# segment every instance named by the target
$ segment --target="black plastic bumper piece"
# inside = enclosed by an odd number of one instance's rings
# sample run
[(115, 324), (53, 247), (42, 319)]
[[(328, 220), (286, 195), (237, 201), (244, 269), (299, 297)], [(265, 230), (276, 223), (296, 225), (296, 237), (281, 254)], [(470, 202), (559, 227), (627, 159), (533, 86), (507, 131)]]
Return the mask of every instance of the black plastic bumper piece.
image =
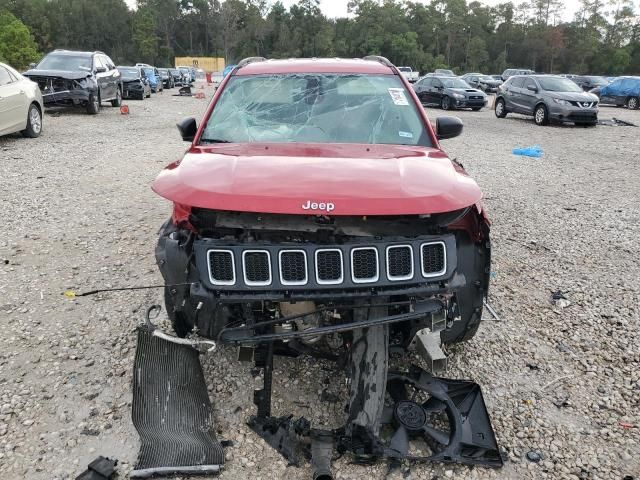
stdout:
[(117, 460), (112, 460), (106, 457), (100, 456), (89, 464), (87, 470), (76, 477), (76, 480), (109, 480), (113, 478), (116, 470)]

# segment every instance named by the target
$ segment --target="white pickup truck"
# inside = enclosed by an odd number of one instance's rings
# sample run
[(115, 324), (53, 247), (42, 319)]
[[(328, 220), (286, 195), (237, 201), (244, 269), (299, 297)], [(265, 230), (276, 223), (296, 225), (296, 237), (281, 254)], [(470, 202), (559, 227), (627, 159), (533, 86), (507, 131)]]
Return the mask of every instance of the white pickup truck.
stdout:
[(412, 83), (416, 82), (419, 78), (419, 72), (417, 71), (413, 71), (411, 67), (405, 66), (400, 66), (402, 67), (398, 67), (398, 69), (401, 73), (408, 81)]

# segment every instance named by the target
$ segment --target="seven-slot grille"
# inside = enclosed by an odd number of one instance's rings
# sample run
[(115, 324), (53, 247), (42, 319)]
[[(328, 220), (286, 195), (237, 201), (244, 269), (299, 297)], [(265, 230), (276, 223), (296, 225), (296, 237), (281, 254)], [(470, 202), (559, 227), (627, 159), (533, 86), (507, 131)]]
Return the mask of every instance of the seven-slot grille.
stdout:
[[(323, 247), (306, 244), (284, 248), (270, 245), (249, 249), (237, 245), (206, 249), (206, 257), (210, 283), (215, 286), (272, 287), (307, 286), (354, 286), (372, 284), (391, 285), (400, 282), (418, 282), (425, 279), (439, 277), (447, 274), (447, 248), (452, 240), (416, 241), (404, 244), (348, 245)], [(451, 261), (455, 264), (455, 251)]]

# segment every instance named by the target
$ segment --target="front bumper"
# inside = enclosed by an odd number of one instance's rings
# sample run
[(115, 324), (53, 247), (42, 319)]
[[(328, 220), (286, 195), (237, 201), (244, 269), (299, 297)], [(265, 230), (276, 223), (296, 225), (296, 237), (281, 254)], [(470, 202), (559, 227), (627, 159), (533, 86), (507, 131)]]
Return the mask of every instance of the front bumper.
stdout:
[(92, 92), (93, 91), (82, 89), (72, 89), (74, 90), (48, 91), (42, 92), (43, 102), (46, 107), (53, 106), (63, 106), (86, 105)]
[(551, 119), (562, 122), (593, 123), (597, 122), (598, 118), (598, 107), (585, 108), (573, 106), (565, 106), (557, 104), (553, 104), (549, 106), (549, 115)]
[(472, 98), (458, 99), (454, 98), (454, 104), (455, 108), (481, 108), (487, 106), (487, 97), (481, 98)]

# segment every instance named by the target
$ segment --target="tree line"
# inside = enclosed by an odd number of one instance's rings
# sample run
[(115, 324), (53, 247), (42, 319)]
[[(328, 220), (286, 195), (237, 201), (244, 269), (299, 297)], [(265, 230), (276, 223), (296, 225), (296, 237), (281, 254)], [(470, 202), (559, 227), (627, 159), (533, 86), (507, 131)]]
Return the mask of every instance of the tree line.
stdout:
[(55, 48), (103, 50), (118, 63), (146, 62), (160, 66), (172, 65), (175, 56), (223, 56), (228, 64), (249, 56), (262, 56), (270, 58), (308, 57), (360, 57), (371, 54), (384, 55), (397, 65), (408, 65), (424, 73), (437, 68), (452, 68), (457, 72), (476, 71), (499, 73), (510, 67), (529, 68), (539, 72), (619, 75), (640, 73), (640, 12), (633, 0), (580, 0), (580, 7), (572, 21), (563, 20), (563, 0), (531, 0), (521, 3), (505, 2), (491, 8), (477, 1), (451, 0), (404, 1), (398, 0), (349, 0), (349, 18), (331, 19), (322, 14), (318, 0), (300, 0), (287, 9), (280, 1), (252, 0), (137, 0), (137, 8), (133, 10), (120, 0), (0, 0), (0, 57), (20, 67)]

